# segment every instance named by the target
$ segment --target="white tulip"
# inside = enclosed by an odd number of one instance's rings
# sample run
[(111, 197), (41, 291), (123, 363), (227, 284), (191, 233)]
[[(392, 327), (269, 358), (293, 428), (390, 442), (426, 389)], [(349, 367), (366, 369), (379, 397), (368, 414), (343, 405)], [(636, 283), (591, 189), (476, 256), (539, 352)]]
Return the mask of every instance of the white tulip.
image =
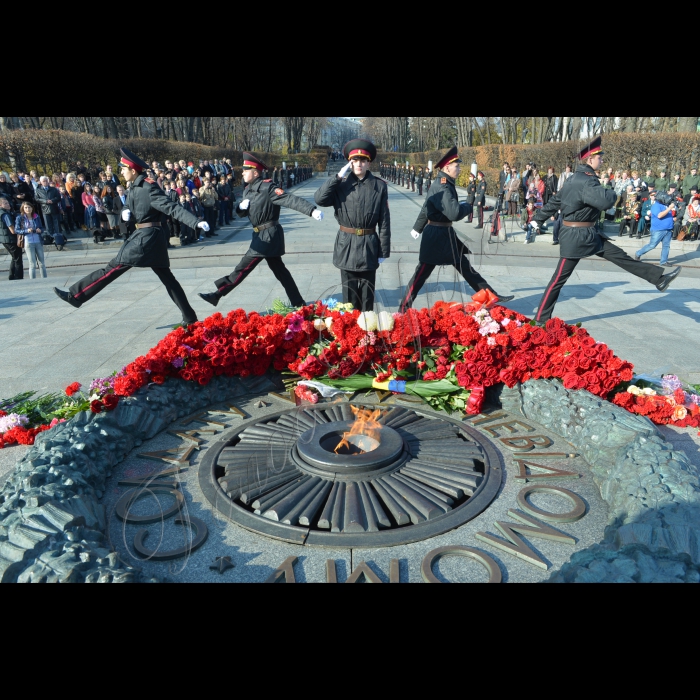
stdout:
[(325, 325), (329, 332), (330, 330), (331, 332), (334, 319), (332, 317), (328, 317), (325, 321)]
[(390, 313), (386, 312), (381, 312), (378, 316), (378, 330), (384, 332), (390, 332), (394, 330), (395, 325), (395, 321), (393, 317)]
[(364, 312), (359, 316), (358, 320), (358, 324), (361, 329), (367, 332), (373, 332), (377, 330), (378, 326), (378, 318), (376, 312)]
[(321, 332), (325, 331), (326, 329), (326, 322), (322, 319), (316, 319), (314, 322), (314, 327), (316, 331)]

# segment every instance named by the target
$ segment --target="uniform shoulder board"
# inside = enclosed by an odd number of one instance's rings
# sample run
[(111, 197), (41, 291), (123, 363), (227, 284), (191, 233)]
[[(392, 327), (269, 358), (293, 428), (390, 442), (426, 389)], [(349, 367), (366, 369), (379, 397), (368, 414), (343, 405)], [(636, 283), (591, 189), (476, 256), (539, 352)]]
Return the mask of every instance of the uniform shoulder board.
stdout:
[(447, 184), (447, 180), (446, 178), (442, 178), (441, 180), (441, 184)]
[(272, 179), (268, 179), (263, 181), (266, 183), (271, 183), (272, 181)]
[(276, 189), (275, 190), (275, 194), (277, 194), (279, 196), (283, 196), (285, 193), (284, 189), (278, 188)]
[(156, 182), (154, 179), (150, 178), (145, 178), (145, 182), (146, 182), (150, 184), (156, 184)]

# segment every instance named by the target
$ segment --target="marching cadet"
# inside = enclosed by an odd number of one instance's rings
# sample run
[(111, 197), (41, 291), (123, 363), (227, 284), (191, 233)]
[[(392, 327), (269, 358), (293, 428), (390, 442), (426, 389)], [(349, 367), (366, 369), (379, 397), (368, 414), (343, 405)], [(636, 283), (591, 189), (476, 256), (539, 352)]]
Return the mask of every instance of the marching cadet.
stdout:
[(420, 167), (417, 173), (416, 184), (417, 184), (419, 196), (423, 196), (424, 178), (424, 172), (422, 167)]
[(433, 178), (433, 174), (432, 170), (428, 169), (427, 170), (427, 193), (429, 194), (430, 190), (431, 190)]
[(471, 210), (469, 214), (468, 222), (473, 224), (473, 209), (476, 197), (477, 187), (476, 178), (474, 174), (470, 172), (469, 179), (469, 183), (467, 189), (467, 203), (471, 205)]
[(322, 221), (324, 217), (323, 213), (307, 201), (289, 194), (269, 180), (264, 182), (260, 174), (267, 168), (261, 159), (249, 153), (244, 152), (243, 178), (246, 185), (243, 195), (243, 200), (238, 206), (236, 211), (241, 218), (249, 217), (254, 233), (250, 248), (232, 274), (216, 281), (217, 292), (200, 294), (201, 298), (216, 307), (221, 298), (229, 294), (241, 284), (264, 259), (277, 279), (283, 286), (292, 305), (296, 307), (304, 306), (304, 301), (292, 276), (282, 260), (286, 252), (285, 247), (284, 230), (279, 221), (281, 207), (289, 208), (311, 217), (318, 221)]
[(561, 247), (561, 258), (551, 281), (545, 290), (536, 318), (537, 325), (543, 326), (550, 320), (561, 291), (581, 260), (595, 255), (609, 261), (628, 272), (656, 286), (663, 293), (681, 273), (682, 267), (677, 267), (665, 274), (663, 268), (633, 259), (601, 233), (598, 226), (602, 212), (611, 209), (618, 199), (614, 190), (605, 189), (601, 184), (596, 173), (603, 164), (602, 136), (593, 142), (579, 154), (580, 164), (563, 189), (538, 211), (532, 224), (536, 229), (560, 211), (564, 219), (559, 236)]
[(197, 321), (197, 316), (190, 304), (180, 284), (172, 273), (167, 249), (169, 244), (167, 229), (163, 225), (164, 217), (170, 217), (193, 229), (201, 229), (206, 233), (211, 229), (206, 222), (200, 221), (191, 213), (169, 198), (153, 179), (147, 177), (148, 164), (125, 148), (121, 148), (121, 176), (129, 186), (125, 205), (122, 211), (122, 221), (134, 223), (136, 231), (121, 248), (117, 256), (105, 268), (95, 271), (72, 286), (68, 292), (55, 288), (54, 292), (62, 300), (78, 309), (110, 284), (133, 268), (151, 268), (166, 288), (171, 299), (181, 311), (183, 325), (191, 325)]
[(411, 191), (414, 192), (416, 191), (416, 175), (415, 168), (411, 165), (410, 172), (410, 177)]
[(408, 287), (406, 296), (400, 308), (401, 313), (411, 308), (421, 290), (437, 266), (452, 265), (477, 293), (485, 289), (490, 291), (498, 297), (498, 302), (502, 304), (514, 300), (513, 296), (506, 297), (498, 295), (479, 273), (472, 267), (468, 258), (469, 250), (456, 234), (452, 223), (463, 220), (469, 214), (470, 204), (459, 204), (456, 188), (456, 181), (461, 171), (461, 162), (458, 150), (455, 146), (436, 166), (440, 172), (435, 184), (428, 196), (411, 235), (417, 240), (422, 235), (420, 255), (420, 262)]
[(348, 142), (344, 149), (345, 157), (349, 162), (338, 175), (331, 178), (316, 192), (315, 201), (320, 207), (333, 207), (339, 226), (334, 255), (334, 266), (341, 270), (344, 302), (353, 304), (356, 309), (366, 312), (374, 310), (376, 275), (379, 266), (391, 255), (391, 226), (387, 183), (373, 175), (369, 169), (377, 154), (377, 148), (370, 142), (361, 138)]
[(479, 171), (477, 177), (475, 197), (475, 205), (478, 209), (478, 222), (477, 229), (484, 229), (484, 208), (486, 205), (486, 198), (487, 184), (485, 176), (483, 172)]

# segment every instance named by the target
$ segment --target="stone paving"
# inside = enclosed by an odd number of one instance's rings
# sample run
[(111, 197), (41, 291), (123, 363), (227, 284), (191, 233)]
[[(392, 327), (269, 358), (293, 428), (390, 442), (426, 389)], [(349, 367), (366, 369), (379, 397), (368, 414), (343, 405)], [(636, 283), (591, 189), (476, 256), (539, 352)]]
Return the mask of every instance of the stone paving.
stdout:
[[(47, 249), (48, 280), (0, 281), (0, 325), (6, 360), (0, 367), (0, 397), (28, 390), (59, 391), (75, 380), (87, 385), (95, 377), (110, 374), (154, 346), (179, 320), (177, 311), (150, 270), (132, 270), (80, 311), (61, 303), (52, 293), (53, 286), (67, 287), (88, 272), (109, 261), (117, 248), (93, 246), (60, 252)], [(641, 372), (668, 371), (700, 384), (700, 369), (693, 349), (700, 344), (700, 267), (694, 250), (678, 250), (685, 273), (669, 293), (663, 295), (601, 260), (583, 262), (562, 295), (557, 314), (571, 323), (583, 322), (597, 340), (610, 344), (620, 356), (632, 360)], [(190, 563), (185, 574), (166, 568), (174, 580), (263, 580), (296, 548), (249, 535), (231, 535), (231, 526), (202, 506), (193, 464), (192, 475), (183, 480), (194, 515), (206, 517), (213, 536), (200, 557)], [(456, 227), (475, 251), (474, 264), (499, 292), (516, 294), (512, 308), (529, 315), (535, 310), (559, 254), (544, 235), (534, 246), (517, 245), (517, 240), (488, 245), (488, 235), (465, 223)], [(322, 224), (284, 209), (282, 221), (287, 231), (287, 262), (307, 301), (340, 293), (340, 274), (330, 263), (337, 227), (330, 211)], [(213, 290), (213, 280), (230, 272), (247, 249), (252, 235), (246, 222), (238, 222), (220, 232), (219, 238), (171, 252), (172, 266), (201, 318), (213, 311), (196, 293)], [(409, 236), (423, 201), (418, 196), (390, 185), (394, 237), (392, 256), (378, 274), (379, 305), (394, 312), (418, 261), (419, 244)], [(298, 578), (325, 580), (324, 559), (337, 557), (339, 580), (344, 580), (361, 560), (367, 560), (380, 578), (386, 579), (391, 559), (401, 559), (402, 580), (420, 580), (418, 555), (440, 544), (470, 538), (477, 525), (466, 526), (457, 538), (445, 534), (437, 541), (408, 546), (402, 551), (342, 551), (302, 556)], [(224, 313), (231, 309), (265, 310), (284, 293), (267, 267), (262, 264), (236, 293), (228, 297), (219, 310)], [(473, 293), (446, 267), (437, 272), (416, 303), (424, 307), (440, 300), (468, 298)], [(700, 467), (700, 440), (690, 431), (662, 428), (663, 435)], [(437, 568), (444, 579), (482, 580), (482, 569), (452, 558)], [(237, 571), (226, 578), (210, 572), (208, 565), (228, 547), (236, 550)], [(601, 538), (604, 523), (603, 511), (574, 533), (582, 547)], [(0, 484), (28, 448), (18, 447), (0, 451)], [(507, 568), (513, 580), (543, 580), (543, 576), (508, 557)], [(296, 194), (311, 200), (322, 180), (318, 178), (294, 190)], [(126, 558), (126, 540), (112, 519), (114, 543)], [(175, 446), (165, 434), (144, 447), (163, 450)], [(590, 505), (598, 498), (595, 488), (588, 489), (586, 477), (578, 486)], [(561, 565), (561, 553), (543, 546), (540, 550), (552, 564)], [(127, 459), (119, 469), (121, 476), (143, 465)], [(114, 481), (108, 503), (119, 493)], [(508, 501), (510, 485), (507, 480), (502, 494)], [(0, 270), (6, 269), (5, 256), (0, 256)]]
[[(60, 303), (52, 293), (53, 286), (66, 287), (113, 256), (116, 249), (93, 248), (72, 253), (47, 250), (48, 280), (0, 281), (0, 330), (6, 352), (14, 359), (0, 366), (0, 393), (4, 396), (31, 388), (41, 391), (59, 390), (73, 381), (85, 382), (118, 369), (155, 345), (180, 317), (151, 270), (132, 270), (79, 311)], [(691, 260), (670, 292), (662, 295), (642, 281), (629, 276), (603, 261), (584, 261), (564, 291), (556, 313), (571, 323), (583, 322), (597, 339), (611, 345), (619, 355), (632, 360), (643, 373), (667, 369), (694, 383), (700, 383), (700, 370), (693, 349), (700, 345), (700, 268)], [(516, 294), (512, 307), (525, 314), (533, 314), (554, 268), (558, 250), (544, 241), (528, 247), (511, 243), (487, 244), (488, 236), (465, 223), (457, 227), (475, 251), (474, 264), (499, 292)], [(323, 223), (283, 209), (283, 222), (287, 231), (287, 255), (285, 259), (307, 300), (326, 297), (340, 291), (340, 275), (331, 262), (337, 227), (330, 211)], [(201, 318), (213, 311), (196, 293), (213, 290), (213, 280), (231, 271), (247, 249), (252, 235), (244, 222), (237, 222), (214, 240), (172, 252), (172, 266)], [(393, 228), (393, 254), (378, 274), (379, 304), (395, 311), (418, 261), (419, 244), (409, 236), (422, 203), (417, 196), (390, 185)], [(238, 306), (251, 310), (265, 310), (284, 293), (264, 263), (219, 308), (224, 312)], [(440, 268), (416, 302), (422, 307), (441, 299), (461, 298), (472, 293), (450, 268)], [(294, 190), (310, 200), (321, 181), (320, 177)]]

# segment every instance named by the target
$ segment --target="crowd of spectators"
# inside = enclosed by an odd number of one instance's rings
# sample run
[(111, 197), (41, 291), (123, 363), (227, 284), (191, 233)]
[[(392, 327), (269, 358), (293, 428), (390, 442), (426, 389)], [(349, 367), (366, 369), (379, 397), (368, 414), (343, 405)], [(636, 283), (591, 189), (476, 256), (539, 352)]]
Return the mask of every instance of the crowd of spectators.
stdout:
[[(133, 226), (122, 221), (121, 212), (126, 203), (127, 190), (111, 167), (77, 161), (70, 172), (39, 177), (36, 171), (0, 172), (0, 196), (8, 199), (11, 214), (16, 217), (24, 203), (30, 203), (39, 217), (44, 243), (51, 243), (59, 233), (67, 235), (78, 230), (89, 231), (96, 242), (102, 242), (107, 238), (128, 238), (133, 232)], [(167, 196), (202, 220), (209, 222), (210, 232), (201, 235), (169, 217), (164, 217), (163, 223), (173, 237), (179, 238), (182, 245), (188, 245), (204, 238), (217, 236), (217, 229), (232, 223), (236, 199), (235, 188), (242, 183), (242, 171), (237, 171), (229, 160), (200, 160), (198, 168), (193, 162), (177, 161), (153, 162), (147, 175), (156, 181)], [(297, 166), (262, 173), (264, 179), (272, 179), (277, 184), (288, 189), (311, 177), (311, 168)]]
[[(685, 177), (676, 172), (669, 178), (664, 170), (657, 176), (649, 169), (643, 177), (638, 172), (609, 169), (600, 175), (602, 186), (615, 191), (617, 198), (616, 204), (604, 214), (605, 221), (619, 224), (619, 236), (629, 235), (640, 239), (650, 234), (653, 219), (652, 208), (661, 195), (668, 195), (673, 205), (673, 240), (688, 240), (697, 241), (700, 236), (700, 178), (697, 168), (693, 167)], [(573, 167), (568, 167), (558, 176), (554, 168), (548, 168), (545, 175), (532, 162), (522, 171), (505, 162), (499, 180), (499, 206), (504, 216), (519, 220), (520, 227), (527, 233), (526, 243), (534, 241), (537, 233), (531, 225), (535, 211), (548, 203), (549, 199), (562, 189), (573, 174)]]

